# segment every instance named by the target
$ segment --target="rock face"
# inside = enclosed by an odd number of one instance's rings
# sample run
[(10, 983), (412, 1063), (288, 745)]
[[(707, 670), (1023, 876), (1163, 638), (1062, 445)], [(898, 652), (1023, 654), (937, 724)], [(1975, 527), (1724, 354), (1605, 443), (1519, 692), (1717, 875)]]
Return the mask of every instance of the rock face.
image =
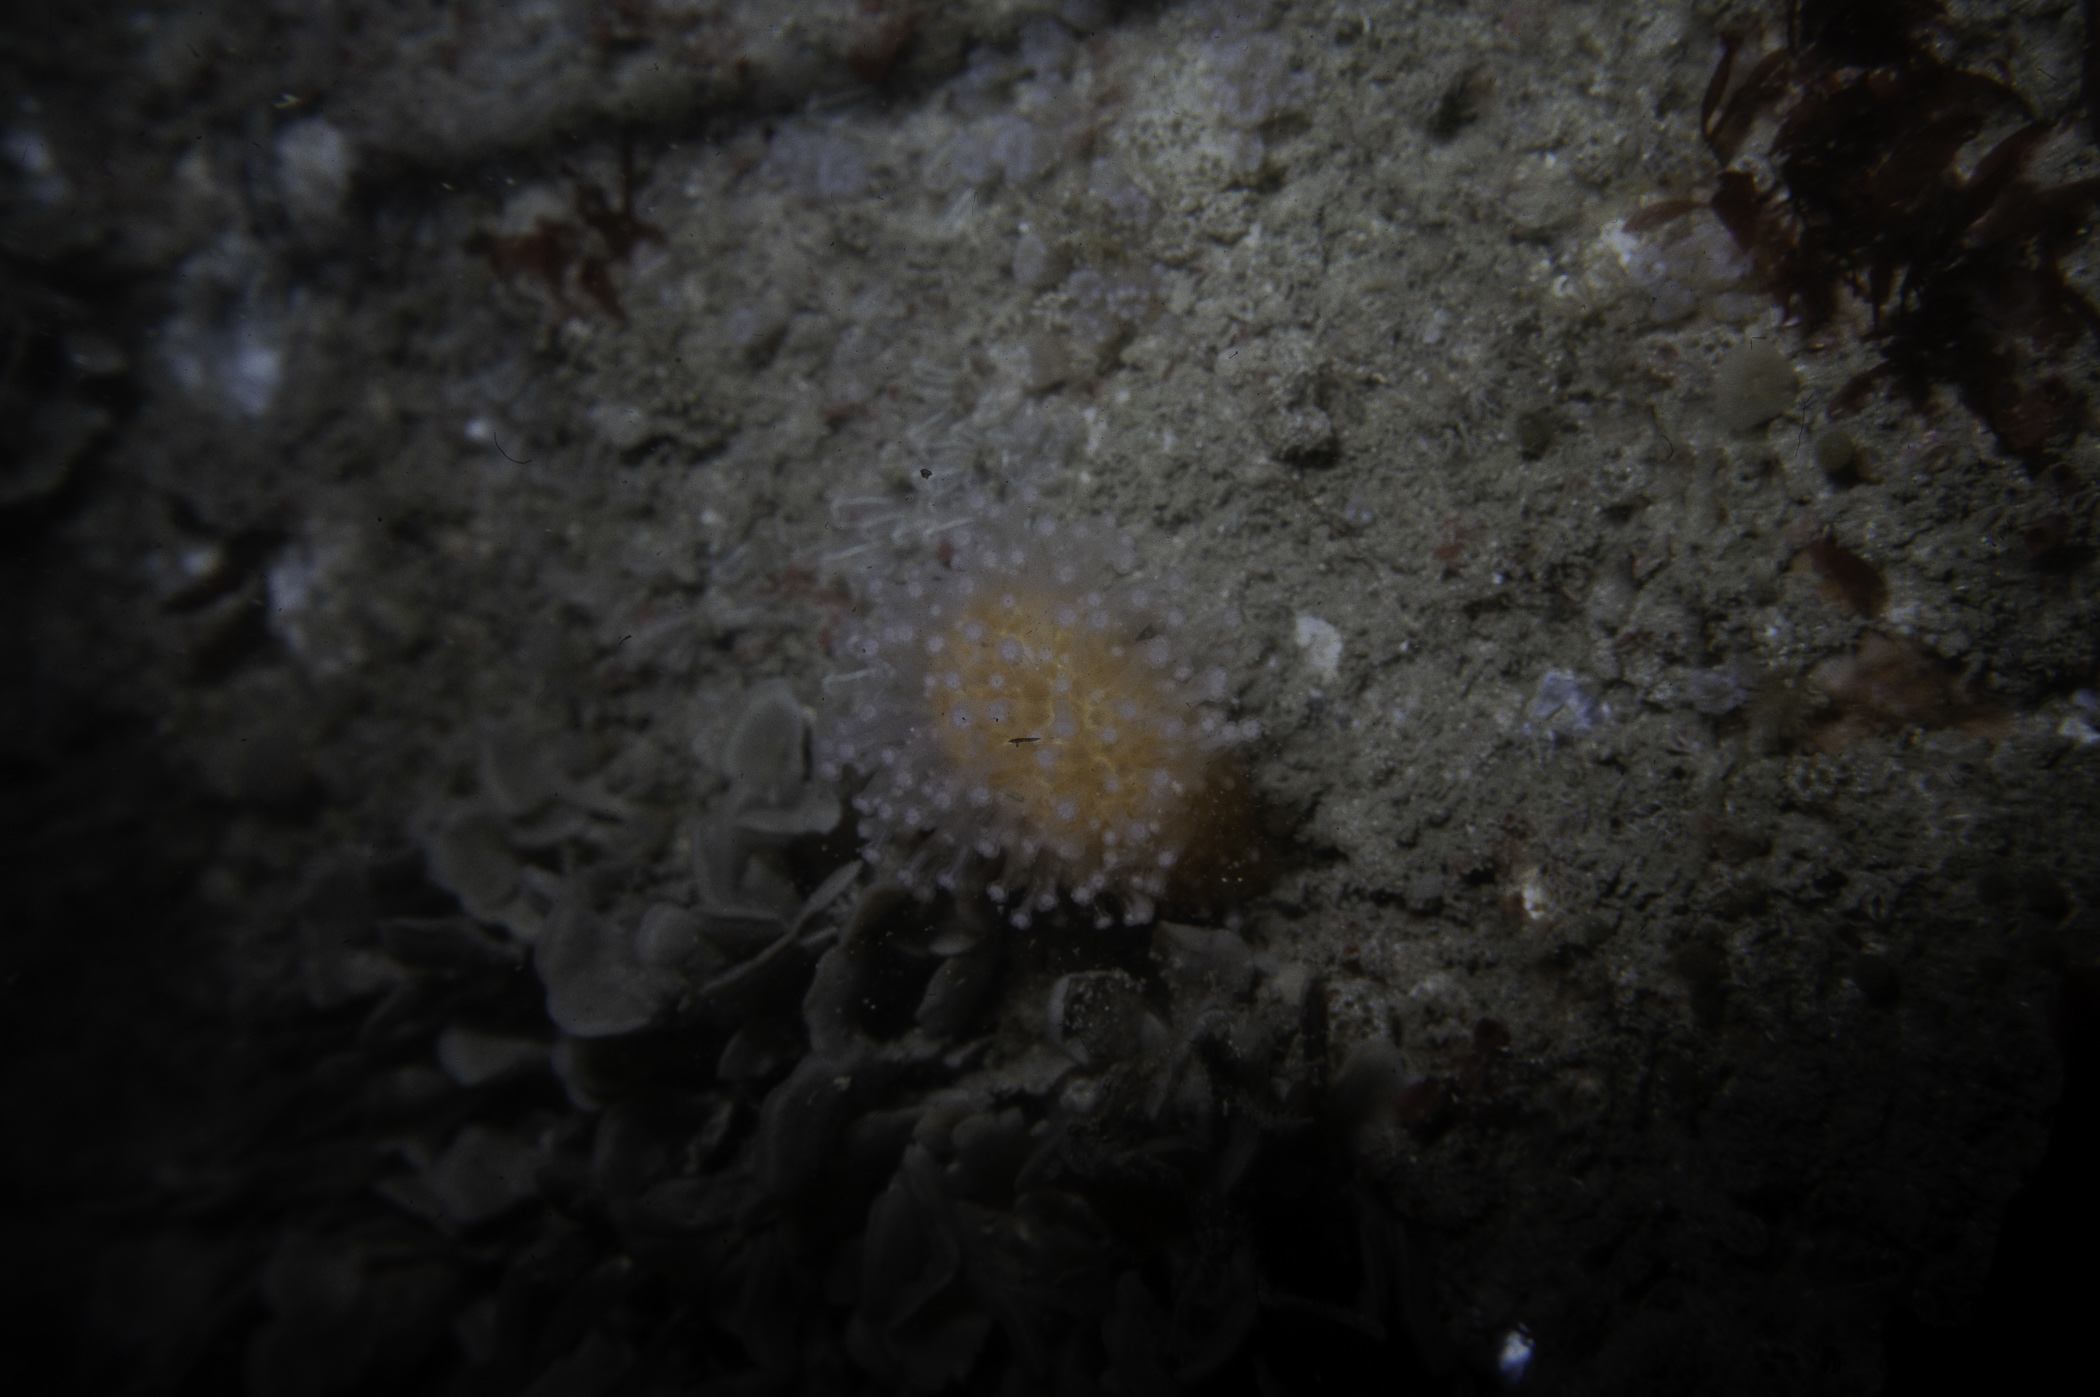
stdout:
[[(2092, 466), (2084, 409), (2100, 385), (2076, 290), (2096, 161), (2078, 122), (2076, 6), (1933, 18), (1928, 66), (1814, 14), (1727, 47), (1704, 6), (882, 4), (545, 4), (2, 8), (0, 396), (0, 631), (7, 1219), (34, 1292), (4, 1298), (98, 1392), (921, 1392), (1876, 1391), (1889, 1335), (1946, 1332), (1978, 1297), (2008, 1204), (2037, 1161), (2100, 942)], [(1920, 74), (1955, 72), (1946, 121), (1866, 123), (1836, 157), (1933, 174), (1855, 191), (1972, 218), (1824, 220), (1851, 187), (1768, 157), (1823, 130), (1817, 93), (1931, 105)], [(1748, 49), (1789, 33), (1851, 54), (1837, 70)], [(1819, 288), (1813, 327), (1773, 313), (1787, 276)], [(2044, 1296), (1981, 1308), (2047, 1328)], [(1876, 333), (1873, 266), (1897, 267)]]

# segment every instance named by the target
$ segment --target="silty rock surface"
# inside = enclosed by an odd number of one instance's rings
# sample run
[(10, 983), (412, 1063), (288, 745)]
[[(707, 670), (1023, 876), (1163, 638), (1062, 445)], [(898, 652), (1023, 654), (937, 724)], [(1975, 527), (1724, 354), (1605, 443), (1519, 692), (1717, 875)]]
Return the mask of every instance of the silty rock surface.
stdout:
[[(2091, 443), (2071, 426), (2036, 470), (1955, 399), (1838, 398), (1879, 355), (1857, 306), (1811, 334), (1778, 322), (1753, 264), (1711, 209), (1640, 217), (1715, 187), (1700, 111), (1729, 13), (1703, 6), (643, 4), (254, 7), (10, 17), (4, 185), (15, 446), (5, 468), (10, 878), (10, 1193), (50, 1287), (20, 1302), (91, 1359), (90, 1386), (246, 1380), (253, 1390), (1001, 1389), (1346, 1388), (1367, 1371), (1464, 1389), (1514, 1352), (1567, 1391), (1875, 1389), (1890, 1312), (1950, 1323), (1982, 1283), (2006, 1204), (2040, 1159), (2059, 1082), (2045, 1008), (2098, 954)], [(1016, 928), (978, 883), (904, 879), (909, 849), (862, 846), (862, 774), (819, 749), (847, 712), (864, 577), (942, 568), (942, 530), (971, 492), (1065, 526), (1110, 515), (1131, 541), (1117, 587), (1174, 587), (1236, 623), (1187, 658), (1255, 804), (1261, 873), (1103, 929), (1067, 905)], [(1947, 59), (2009, 80), (2047, 120), (2072, 111), (2081, 34), (2038, 6), (1980, 21), (1956, 7)], [(2036, 342), (2063, 394), (2090, 396), (2090, 350)], [(2091, 151), (2072, 140), (2036, 153), (2036, 180), (2089, 178)]]

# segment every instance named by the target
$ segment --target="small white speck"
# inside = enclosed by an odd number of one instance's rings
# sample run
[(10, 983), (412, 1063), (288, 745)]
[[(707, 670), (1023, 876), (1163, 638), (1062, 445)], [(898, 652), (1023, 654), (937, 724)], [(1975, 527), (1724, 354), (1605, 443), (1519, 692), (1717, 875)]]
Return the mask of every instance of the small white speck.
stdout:
[(1504, 1334), (1497, 1356), (1497, 1369), (1504, 1386), (1515, 1387), (1521, 1382), (1535, 1353), (1535, 1343), (1525, 1328), (1520, 1325)]
[(1520, 874), (1517, 880), (1522, 904), (1526, 917), (1535, 922), (1542, 920), (1550, 913), (1550, 904), (1542, 875), (1538, 869), (1527, 866)]
[(1330, 681), (1337, 677), (1343, 646), (1341, 634), (1330, 622), (1309, 613), (1297, 613), (1295, 620), (1295, 642), (1304, 651), (1316, 675), (1323, 680)]

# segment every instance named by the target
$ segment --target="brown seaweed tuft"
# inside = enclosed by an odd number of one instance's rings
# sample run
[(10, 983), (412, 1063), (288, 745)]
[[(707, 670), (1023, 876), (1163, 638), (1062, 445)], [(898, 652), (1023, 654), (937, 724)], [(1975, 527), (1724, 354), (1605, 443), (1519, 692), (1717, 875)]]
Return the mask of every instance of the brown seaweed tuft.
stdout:
[[(2044, 187), (2026, 175), (2037, 152), (2068, 123), (2038, 120), (2023, 96), (1994, 76), (1954, 66), (1934, 53), (1930, 36), (1946, 19), (1938, 0), (1797, 0), (1787, 6), (1784, 43), (1749, 62), (1751, 36), (1733, 35), (1725, 43), (1702, 104), (1702, 133), (1722, 170), (1708, 205), (1745, 251), (1782, 311), (1809, 331), (1831, 319), (1849, 295), (1870, 309), (1883, 361), (1840, 389), (1833, 409), (1852, 410), (1877, 388), (1892, 388), (1922, 408), (1938, 386), (1950, 386), (2010, 452), (2038, 472), (2056, 459), (2087, 421), (2084, 397), (2049, 367), (2087, 337), (2100, 337), (2100, 310), (2068, 282), (2059, 259), (2082, 235), (2100, 197), (2100, 179)], [(1654, 227), (1691, 210), (1688, 201), (1675, 200), (1643, 210), (1628, 225)], [(1965, 175), (1960, 154), (1987, 132), (2012, 126)], [(1752, 137), (1767, 122), (1772, 132), (1758, 162), (1741, 158)]]
[(1826, 659), (1809, 674), (1810, 682), (1829, 699), (1831, 707), (1814, 730), (1813, 742), (1825, 751), (1835, 751), (1857, 740), (1913, 727), (1930, 730), (1957, 728), (1976, 736), (1988, 736), (2002, 727), (2003, 715), (1996, 705), (1973, 694), (1958, 674), (1937, 657), (1911, 642), (1869, 631), (1851, 654)]
[(1883, 575), (1873, 564), (1825, 535), (1809, 540), (1803, 551), (1825, 597), (1851, 613), (1868, 617), (1879, 615), (1886, 605), (1889, 590)]

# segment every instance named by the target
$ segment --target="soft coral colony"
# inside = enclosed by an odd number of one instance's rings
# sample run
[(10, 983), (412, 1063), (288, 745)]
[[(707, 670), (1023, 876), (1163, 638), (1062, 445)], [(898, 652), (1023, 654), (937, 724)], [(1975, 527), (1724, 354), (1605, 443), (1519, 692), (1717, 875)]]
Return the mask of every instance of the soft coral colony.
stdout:
[(1217, 846), (1239, 838), (1246, 791), (1229, 762), (1232, 750), (1259, 735), (1256, 721), (1228, 717), (1229, 675), (1210, 657), (1238, 620), (1230, 611), (1205, 616), (1177, 578), (1148, 583), (1136, 575), (1134, 544), (1109, 522), (1064, 524), (977, 497), (927, 557), (899, 566), (868, 562), (859, 584), (861, 623), (841, 652), (859, 667), (834, 682), (838, 715), (815, 746), (820, 776), (865, 778), (853, 802), (870, 858), (893, 857), (897, 880), (921, 893), (985, 891), (1020, 928), (1069, 899), (1101, 925), (1146, 923), (1199, 864), (1212, 884), (1250, 852)]

